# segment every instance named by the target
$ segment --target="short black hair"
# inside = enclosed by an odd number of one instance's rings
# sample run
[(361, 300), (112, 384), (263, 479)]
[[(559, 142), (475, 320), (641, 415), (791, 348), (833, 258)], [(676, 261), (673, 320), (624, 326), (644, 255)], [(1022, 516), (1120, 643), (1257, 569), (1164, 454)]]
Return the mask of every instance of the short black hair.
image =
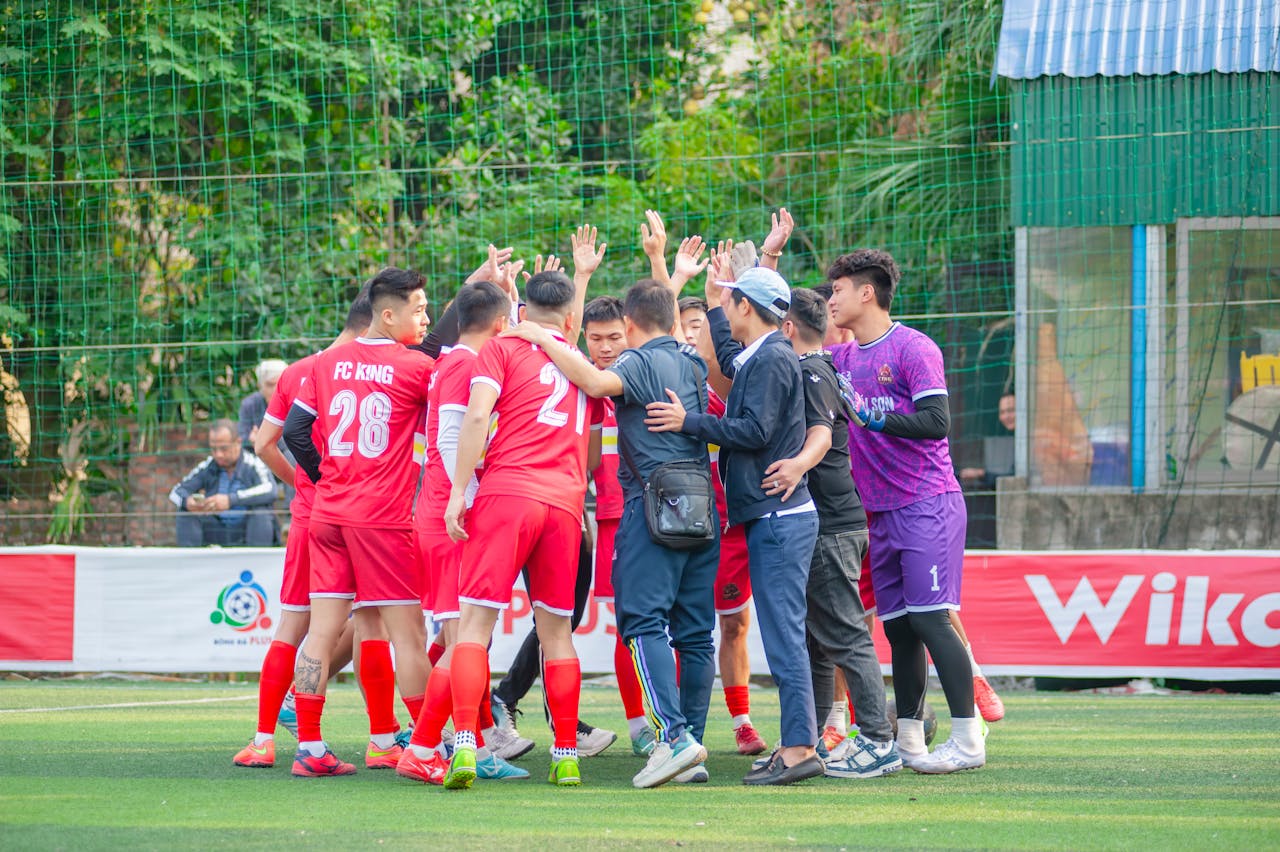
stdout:
[(607, 295), (598, 297), (585, 305), (582, 323), (584, 330), (592, 323), (622, 322), (624, 318), (623, 302), (616, 297)]
[(369, 291), (369, 286), (367, 282), (360, 290), (351, 304), (345, 322), (344, 331), (357, 332), (363, 332), (370, 326), (373, 314)]
[(772, 310), (764, 307), (754, 300), (747, 296), (738, 289), (734, 288), (729, 291), (733, 302), (737, 305), (744, 301), (750, 304), (757, 315), (767, 324), (774, 327), (780, 326), (783, 318), (778, 317)]
[(412, 293), (425, 288), (426, 281), (423, 275), (415, 271), (391, 267), (386, 267), (377, 273), (368, 283), (369, 297), (373, 312), (377, 313), (386, 308), (389, 301), (406, 302)]
[(708, 310), (707, 303), (701, 297), (694, 296), (680, 298), (677, 304), (677, 308), (680, 314), (684, 313), (691, 310), (697, 310), (705, 314)]
[(824, 282), (816, 285), (811, 289), (816, 293), (825, 301), (829, 301), (833, 295), (834, 289), (830, 282)]
[(626, 292), (624, 304), (624, 313), (639, 329), (650, 333), (669, 333), (675, 322), (675, 304), (671, 292), (663, 285), (652, 279), (642, 279), (635, 284)]
[(828, 323), (829, 311), (826, 303), (820, 295), (809, 289), (801, 288), (793, 288), (791, 295), (791, 300), (787, 318), (796, 326), (801, 337), (807, 340), (821, 341), (825, 336)]
[(538, 309), (561, 313), (572, 305), (575, 295), (575, 290), (572, 280), (564, 273), (559, 270), (536, 273), (525, 284), (525, 299), (528, 306)]
[(827, 280), (832, 281), (846, 277), (858, 284), (870, 283), (875, 291), (877, 304), (884, 310), (888, 310), (891, 306), (895, 288), (900, 278), (899, 268), (891, 255), (886, 251), (871, 249), (862, 249), (838, 257), (827, 270)]
[(496, 285), (488, 281), (480, 281), (465, 285), (458, 291), (453, 303), (456, 308), (459, 333), (471, 333), (483, 331), (491, 326), (497, 318), (509, 316), (511, 303), (509, 295)]

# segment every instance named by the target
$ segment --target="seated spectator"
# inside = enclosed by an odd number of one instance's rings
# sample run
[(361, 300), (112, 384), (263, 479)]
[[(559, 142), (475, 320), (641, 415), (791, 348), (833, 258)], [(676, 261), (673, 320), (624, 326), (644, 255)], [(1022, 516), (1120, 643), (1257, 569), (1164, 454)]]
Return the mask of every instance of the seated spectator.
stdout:
[(995, 490), (996, 478), (1014, 475), (1014, 451), (1013, 434), (1016, 428), (1016, 397), (1010, 392), (1000, 398), (998, 405), (998, 418), (1001, 425), (1008, 433), (1000, 435), (988, 436), (984, 439), (984, 467), (968, 467), (960, 469), (960, 479), (967, 488), (973, 490)]
[(221, 419), (212, 423), (209, 430), (210, 455), (193, 469), (170, 493), (170, 499), (179, 509), (176, 523), (178, 546), (195, 547), (215, 544), (227, 546), (272, 546), (275, 538), (275, 521), (272, 508), (276, 499), (276, 481), (264, 463), (251, 453), (244, 453), (231, 420)]
[(252, 447), (256, 431), (261, 423), (281, 375), (287, 366), (285, 361), (277, 359), (269, 359), (261, 362), (256, 369), (256, 376), (259, 390), (249, 395), (242, 401), (239, 414), (238, 431), (240, 441), (243, 446)]

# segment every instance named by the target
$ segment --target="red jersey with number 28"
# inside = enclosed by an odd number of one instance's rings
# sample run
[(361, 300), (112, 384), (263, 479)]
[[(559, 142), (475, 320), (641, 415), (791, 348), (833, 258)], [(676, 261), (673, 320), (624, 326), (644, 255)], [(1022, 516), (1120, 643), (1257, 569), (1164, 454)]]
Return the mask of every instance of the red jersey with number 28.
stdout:
[(304, 383), (295, 404), (316, 415), (316, 428), (325, 443), (317, 446), (323, 456), (312, 519), (342, 526), (411, 529), (414, 491), (420, 467), (413, 462), (414, 431), (421, 422), (433, 359), (389, 339), (360, 339), (320, 353), (313, 362), (311, 378)]
[(437, 360), (430, 384), (425, 427), (426, 451), (424, 462), (424, 477), (419, 492), (415, 516), (416, 527), (420, 530), (443, 533), (445, 529), (443, 518), (452, 486), (451, 471), (446, 470), (438, 445), (440, 414), (445, 411), (464, 413), (469, 400), (470, 383), (477, 354), (466, 346), (456, 345)]
[[(283, 428), (289, 410), (311, 372), (312, 365), (317, 355), (313, 354), (292, 363), (280, 375), (276, 389), (263, 418)], [(289, 507), (292, 518), (305, 524), (310, 516), (316, 489), (306, 473), (300, 466), (295, 466), (295, 496)], [(322, 436), (313, 426), (312, 438), (323, 454)]]
[[(586, 486), (589, 405), (585, 395), (564, 376), (539, 347), (515, 338), (493, 338), (479, 352), (471, 382), (487, 384), (500, 393), (494, 410), (498, 418), (491, 436), (477, 498), (489, 495), (507, 495), (536, 500), (579, 515), (582, 511)], [(579, 351), (560, 338), (560, 344), (579, 355)]]

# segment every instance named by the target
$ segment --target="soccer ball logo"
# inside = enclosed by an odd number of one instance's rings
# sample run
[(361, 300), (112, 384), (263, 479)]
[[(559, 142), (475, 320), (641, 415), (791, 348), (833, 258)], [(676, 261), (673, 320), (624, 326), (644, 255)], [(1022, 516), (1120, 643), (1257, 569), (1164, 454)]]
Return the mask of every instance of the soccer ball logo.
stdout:
[(252, 572), (246, 570), (241, 573), (238, 581), (223, 588), (218, 596), (217, 607), (210, 615), (210, 619), (213, 624), (225, 623), (238, 632), (245, 632), (257, 629), (268, 629), (271, 625), (271, 620), (267, 614), (267, 604), (265, 590), (254, 580)]

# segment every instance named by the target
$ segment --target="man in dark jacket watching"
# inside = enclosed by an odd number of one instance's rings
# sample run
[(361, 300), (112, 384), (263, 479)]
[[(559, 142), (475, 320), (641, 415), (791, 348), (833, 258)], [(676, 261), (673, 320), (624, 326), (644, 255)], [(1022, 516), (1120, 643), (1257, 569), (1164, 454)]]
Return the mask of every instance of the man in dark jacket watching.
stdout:
[(276, 498), (276, 481), (264, 463), (251, 453), (243, 453), (234, 422), (223, 419), (212, 422), (209, 432), (211, 454), (170, 491), (169, 500), (179, 509), (176, 523), (178, 546), (195, 547), (214, 544), (226, 546), (272, 546), (275, 536), (274, 519), (271, 510)]
[(750, 573), (766, 656), (779, 690), (781, 709), (781, 747), (763, 764), (744, 777), (744, 783), (754, 785), (787, 784), (823, 774), (823, 765), (815, 751), (816, 735), (815, 710), (805, 629), (807, 578), (819, 524), (816, 508), (802, 476), (787, 500), (761, 486), (773, 462), (798, 456), (805, 442), (806, 428), (801, 368), (793, 347), (778, 328), (788, 312), (791, 295), (786, 282), (770, 268), (749, 268), (734, 281), (723, 281), (729, 269), (726, 256), (718, 254), (714, 260), (720, 273), (708, 279), (709, 314), (708, 321), (720, 370), (733, 381), (723, 418), (687, 411), (673, 393), (670, 402), (650, 404), (648, 426), (655, 431), (680, 431), (721, 446), (720, 469), (725, 485), (729, 523), (746, 529)]

